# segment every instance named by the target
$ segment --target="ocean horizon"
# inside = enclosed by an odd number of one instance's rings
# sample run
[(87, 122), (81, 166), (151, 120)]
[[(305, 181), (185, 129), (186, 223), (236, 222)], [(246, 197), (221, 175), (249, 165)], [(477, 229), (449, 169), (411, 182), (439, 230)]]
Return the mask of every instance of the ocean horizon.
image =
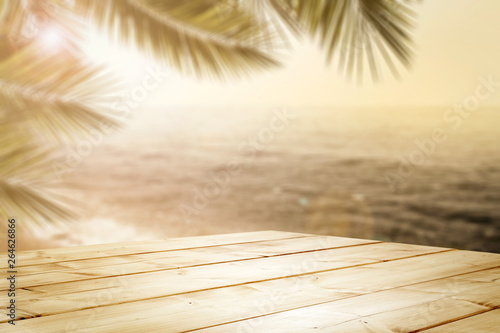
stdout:
[(500, 252), (500, 152), (498, 145), (500, 134), (495, 125), (500, 123), (500, 109), (481, 107), (467, 118), (459, 116), (451, 107), (377, 109), (371, 108), (208, 108), (172, 108), (134, 111), (120, 131), (60, 152), (62, 163), (71, 153), (80, 156), (62, 177), (68, 194), (80, 203), (81, 219), (65, 228), (53, 229), (19, 242), (22, 248), (29, 249), (262, 230), (276, 230), (359, 238), (483, 251)]

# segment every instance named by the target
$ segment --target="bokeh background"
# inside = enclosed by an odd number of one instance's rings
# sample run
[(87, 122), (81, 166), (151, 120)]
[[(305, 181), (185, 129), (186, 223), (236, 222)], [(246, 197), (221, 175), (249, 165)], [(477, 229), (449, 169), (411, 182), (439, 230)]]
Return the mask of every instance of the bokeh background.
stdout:
[[(425, 2), (420, 6), (416, 30), (416, 56), (411, 72), (402, 72), (400, 80), (388, 77), (383, 82), (358, 84), (347, 82), (334, 66), (326, 67), (323, 56), (314, 44), (297, 42), (297, 52), (290, 56), (285, 67), (244, 80), (220, 82), (183, 77), (174, 72), (163, 75), (160, 83), (131, 108), (122, 130), (105, 136), (90, 147), (62, 178), (68, 195), (78, 203), (82, 218), (62, 228), (22, 231), (19, 250), (270, 229), (362, 238), (500, 252), (500, 113), (500, 47), (498, 40), (500, 3), (494, 0), (457, 0), (452, 2)], [(123, 46), (113, 46), (95, 31), (86, 48), (90, 58), (107, 63), (128, 82), (128, 91), (132, 92), (152, 70), (168, 71)], [(186, 217), (185, 207), (192, 206), (197, 192), (214, 183), (212, 175), (222, 174), (230, 161), (236, 161), (241, 169), (200, 209)], [(415, 140), (428, 141), (438, 128), (447, 138), (435, 146), (406, 178), (397, 168), (419, 148)], [(241, 145), (269, 129), (273, 116), (285, 110), (294, 115), (281, 131), (273, 131), (251, 156), (240, 149)], [(490, 93), (468, 112), (460, 114), (455, 108), (474, 97), (478, 90)], [(387, 182), (388, 173), (405, 180), (394, 187)], [(78, 149), (74, 147), (61, 151), (61, 162)], [(485, 88), (484, 80), (494, 82)]]

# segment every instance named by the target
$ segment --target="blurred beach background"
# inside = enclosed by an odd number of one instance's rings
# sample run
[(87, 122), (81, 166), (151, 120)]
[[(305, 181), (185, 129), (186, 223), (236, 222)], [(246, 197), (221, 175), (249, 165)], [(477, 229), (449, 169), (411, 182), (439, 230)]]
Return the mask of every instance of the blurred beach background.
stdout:
[[(389, 109), (347, 108), (287, 108), (294, 116), (286, 127), (259, 146), (255, 156), (246, 154), (239, 147), (269, 126), (270, 120), (284, 107), (233, 109), (193, 107), (143, 110), (120, 132), (105, 138), (80, 165), (63, 176), (70, 195), (80, 203), (83, 213), (81, 221), (68, 227), (67, 231), (57, 229), (29, 242), (21, 238), (22, 246), (37, 248), (262, 230), (276, 230), (364, 238), (474, 250), (500, 252), (500, 188), (499, 109), (479, 108), (455, 130), (442, 117), (448, 108)], [(431, 137), (432, 129), (442, 127), (447, 136), (414, 172), (394, 189), (389, 186), (385, 174), (398, 172), (400, 162), (416, 149), (415, 139), (424, 140)], [(183, 214), (182, 207), (194, 207), (196, 189), (203, 193), (205, 186), (212, 186), (207, 203), (195, 213)], [(218, 186), (211, 175), (223, 172), (230, 160), (240, 164), (240, 172)]]
[[(325, 66), (325, 56), (315, 43), (299, 42), (292, 55), (283, 55), (284, 67), (240, 80), (217, 82), (178, 75), (139, 55), (135, 49), (113, 46), (96, 31), (84, 49), (92, 60), (106, 63), (130, 83), (128, 92), (142, 92), (145, 80), (158, 83), (134, 105), (120, 132), (105, 135), (101, 142), (90, 145), (90, 151), (63, 176), (61, 184), (81, 214), (77, 222), (38, 231), (22, 230), (18, 238), (19, 250), (272, 229), (297, 232), (364, 238), (474, 250), (500, 252), (500, 65), (498, 1), (455, 0), (452, 5), (448, 2), (421, 2), (415, 29), (415, 57), (410, 71), (402, 71), (399, 80), (386, 74), (381, 82), (365, 81), (361, 86), (351, 82), (334, 66)], [(282, 130), (271, 132), (253, 156), (239, 147), (268, 129), (275, 114), (286, 109), (295, 115)], [(415, 140), (427, 142), (438, 128), (447, 139), (435, 145), (431, 154), (420, 154)], [(234, 160), (240, 166), (239, 172), (217, 190), (213, 174), (221, 175)], [(419, 154), (424, 158), (407, 177), (399, 169), (412, 154)], [(211, 185), (210, 200), (197, 203), (204, 208), (192, 210), (197, 193), (205, 191)], [(477, 100), (478, 90), (483, 97), (464, 115), (455, 110), (456, 105)], [(394, 187), (389, 186), (387, 175), (402, 180)], [(61, 151), (60, 162), (71, 153)]]

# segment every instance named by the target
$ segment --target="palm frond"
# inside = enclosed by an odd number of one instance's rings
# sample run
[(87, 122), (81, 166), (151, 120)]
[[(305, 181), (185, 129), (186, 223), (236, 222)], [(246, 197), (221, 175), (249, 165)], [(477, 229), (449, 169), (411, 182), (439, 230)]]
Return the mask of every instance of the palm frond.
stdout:
[(273, 39), (267, 32), (266, 23), (259, 21), (248, 13), (236, 9), (229, 12), (221, 10), (222, 1), (206, 0), (181, 1), (175, 0), (133, 0), (113, 1), (91, 0), (75, 0), (76, 12), (93, 21), (101, 28), (106, 29), (114, 39), (134, 43), (141, 51), (151, 52), (161, 61), (177, 69), (183, 73), (194, 74), (204, 77), (209, 76), (221, 78), (244, 75), (253, 70), (275, 67), (279, 64), (273, 55), (262, 50)]
[(9, 218), (13, 215), (17, 218), (23, 221), (26, 227), (43, 227), (51, 225), (60, 225), (65, 222), (74, 221), (76, 215), (70, 204), (70, 200), (61, 194), (46, 188), (39, 188), (33, 184), (13, 183), (4, 180), (0, 180), (0, 198), (2, 201), (0, 208), (0, 216), (4, 219)]
[[(107, 127), (120, 125), (111, 110), (104, 105), (108, 100), (107, 96), (117, 91), (115, 81), (101, 68), (87, 64), (70, 52), (45, 52), (36, 39), (27, 44), (4, 53), (0, 59), (0, 131), (2, 135), (0, 142), (0, 197), (1, 206), (0, 214), (4, 219), (14, 215), (23, 220), (28, 227), (38, 227), (72, 221), (75, 216), (75, 205), (56, 188), (53, 165), (55, 153), (64, 145), (71, 143), (103, 125)], [(5, 31), (0, 31), (0, 45), (7, 45), (11, 43)]]
[(12, 51), (6, 47), (11, 47), (20, 43), (25, 43), (26, 34), (24, 30), (28, 29), (29, 16), (27, 14), (27, 10), (22, 1), (18, 1), (0, 0), (0, 21), (2, 30), (9, 32), (8, 38), (10, 43), (3, 45), (2, 50), (3, 52)]
[(294, 17), (290, 15), (291, 9), (286, 3), (275, 0), (227, 0), (232, 4), (232, 8), (248, 13), (260, 20), (266, 22), (266, 28), (269, 35), (274, 37), (270, 46), (269, 49), (286, 50), (290, 49), (295, 39), (303, 35), (303, 30)]
[(81, 52), (78, 46), (82, 39), (82, 32), (84, 28), (80, 19), (72, 13), (71, 8), (66, 0), (30, 0), (16, 1), (2, 0), (0, 3), (0, 22), (2, 30), (8, 32), (9, 47), (10, 51), (21, 49), (39, 39), (46, 31), (54, 30), (58, 32), (59, 36), (62, 40), (60, 44), (67, 52), (76, 53)]
[(80, 138), (91, 130), (97, 128), (103, 123), (107, 125), (118, 125), (117, 120), (113, 117), (112, 110), (106, 108), (103, 103), (116, 85), (111, 76), (106, 74), (101, 68), (84, 64), (76, 58), (62, 58), (55, 55), (42, 55), (31, 48), (27, 48), (0, 62), (0, 112), (5, 122), (13, 122), (24, 125), (30, 130), (36, 130), (49, 139), (56, 139), (63, 142)]
[(286, 10), (287, 14), (282, 13), (287, 22), (294, 22), (302, 27), (309, 35), (318, 39), (321, 47), (326, 51), (326, 57), (329, 63), (336, 58), (340, 69), (350, 77), (356, 74), (359, 78), (363, 78), (363, 68), (367, 65), (370, 69), (373, 80), (377, 80), (382, 72), (380, 58), (396, 77), (399, 71), (398, 64), (408, 68), (414, 53), (412, 43), (412, 31), (415, 14), (413, 7), (417, 0), (406, 2), (394, 0), (267, 0), (274, 2), (274, 6)]
[(1, 121), (0, 128), (2, 135), (0, 142), (0, 158), (2, 162), (0, 166), (0, 207), (0, 216), (5, 219), (14, 215), (25, 222), (25, 226), (38, 227), (51, 224), (56, 224), (75, 219), (74, 209), (69, 209), (70, 200), (59, 191), (51, 185), (52, 171), (52, 151), (48, 148), (36, 143), (30, 133), (16, 123)]
[(0, 175), (1, 179), (7, 179), (26, 182), (28, 181), (32, 182), (38, 179), (49, 175), (50, 171), (48, 162), (50, 158), (49, 151), (34, 143), (30, 134), (22, 128), (11, 122), (7, 123), (2, 121), (0, 125), (0, 129), (3, 135), (0, 141), (0, 154), (2, 162), (0, 165)]
[(299, 24), (293, 17), (291, 14), (293, 8), (290, 3), (285, 1), (281, 2), (278, 0), (265, 0), (282, 21), (286, 25), (291, 29), (293, 33), (297, 34), (301, 34), (302, 32), (301, 26)]

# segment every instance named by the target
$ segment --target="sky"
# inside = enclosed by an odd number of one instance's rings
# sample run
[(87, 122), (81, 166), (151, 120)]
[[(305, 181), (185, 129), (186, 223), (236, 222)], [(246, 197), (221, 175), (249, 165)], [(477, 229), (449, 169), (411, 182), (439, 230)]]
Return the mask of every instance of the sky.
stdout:
[[(142, 107), (185, 106), (284, 106), (368, 106), (372, 107), (387, 106), (434, 106), (451, 105), (461, 102), (474, 92), (479, 83), (478, 77), (490, 78), (494, 81), (500, 81), (500, 45), (498, 41), (500, 0), (454, 0), (442, 1), (424, 1), (416, 6), (418, 14), (415, 34), (416, 56), (410, 71), (402, 71), (400, 80), (389, 77), (379, 83), (367, 82), (360, 85), (348, 82), (345, 77), (338, 73), (335, 66), (327, 67), (323, 51), (311, 42), (303, 42), (288, 56), (282, 68), (259, 73), (248, 78), (226, 82), (203, 81), (190, 77), (172, 75), (153, 90), (149, 91), (146, 99), (140, 103)], [(122, 71), (134, 76), (139, 83), (151, 66), (148, 60), (129, 52), (115, 51), (122, 53)], [(109, 44), (93, 40), (89, 49), (100, 60), (109, 54), (116, 66), (117, 56), (109, 52)], [(494, 93), (487, 99), (482, 101), (483, 105), (500, 105), (500, 93)]]

